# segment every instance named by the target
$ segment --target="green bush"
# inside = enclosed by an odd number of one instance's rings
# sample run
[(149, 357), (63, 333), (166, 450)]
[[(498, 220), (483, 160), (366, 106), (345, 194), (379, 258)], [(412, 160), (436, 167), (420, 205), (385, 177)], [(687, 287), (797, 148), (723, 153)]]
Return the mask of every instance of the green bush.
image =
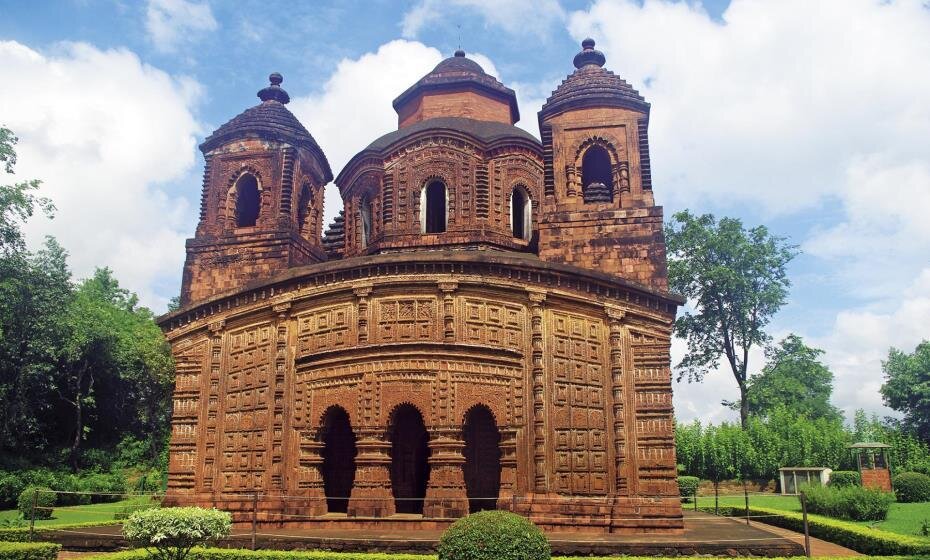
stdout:
[(892, 483), (898, 501), (904, 503), (910, 503), (930, 501), (930, 476), (921, 473), (913, 472), (907, 472), (896, 475), (893, 479)]
[(541, 531), (529, 520), (513, 513), (502, 511), (482, 511), (457, 520), (443, 534), (438, 545), (438, 560), (548, 560), (552, 554), (548, 541)]
[[(236, 560), (240, 559), (249, 560), (437, 560), (435, 555), (359, 552), (303, 551), (289, 551), (267, 550), (252, 551), (245, 549), (193, 548), (188, 556), (189, 560)], [(149, 557), (144, 550), (133, 550), (124, 552), (91, 557), (85, 560), (144, 560)], [(652, 557), (647, 560), (658, 560)]]
[(831, 473), (829, 481), (829, 486), (836, 487), (861, 486), (861, 476), (859, 472), (855, 471), (835, 471)]
[(36, 507), (34, 517), (36, 519), (50, 519), (52, 514), (52, 509), (55, 505), (56, 501), (56, 494), (48, 488), (31, 486), (23, 490), (18, 497), (17, 502), (17, 508), (25, 519), (33, 519), (33, 508), (34, 502)]
[(693, 498), (696, 494), (699, 486), (700, 480), (698, 477), (690, 476), (678, 476), (678, 484), (681, 497), (685, 499), (686, 502), (690, 502), (690, 498)]
[(114, 473), (100, 473), (88, 475), (82, 478), (81, 483), (82, 491), (89, 493), (92, 503), (108, 503), (118, 501), (122, 499), (127, 490), (127, 482), (125, 478), (122, 474)]
[(214, 509), (206, 509), (195, 507), (176, 507), (172, 508), (149, 509), (132, 513), (123, 526), (123, 535), (135, 545), (154, 549), (158, 552), (152, 556), (162, 560), (183, 560), (194, 546), (198, 546), (228, 536), (231, 526), (231, 514)]
[(889, 508), (894, 501), (893, 494), (874, 489), (855, 486), (842, 487), (804, 486), (801, 490), (807, 499), (807, 508), (809, 512), (844, 519), (859, 521), (878, 521), (886, 519)]
[[(926, 558), (930, 551), (930, 541), (914, 536), (909, 536), (873, 528), (868, 526), (817, 515), (808, 515), (810, 535), (851, 549), (861, 553), (887, 557), (893, 555), (915, 555), (914, 558)], [(801, 513), (761, 507), (750, 507), (749, 515), (766, 517), (765, 523), (803, 533), (803, 517)], [(745, 516), (745, 511), (743, 507), (721, 506), (719, 515), (730, 516)], [(714, 507), (701, 507), (700, 510), (709, 513), (714, 513)]]
[(41, 542), (24, 543), (0, 542), (0, 560), (55, 560), (61, 548), (60, 544)]
[(25, 489), (26, 484), (16, 473), (10, 472), (4, 472), (0, 471), (0, 509), (11, 509), (16, 507), (18, 496)]

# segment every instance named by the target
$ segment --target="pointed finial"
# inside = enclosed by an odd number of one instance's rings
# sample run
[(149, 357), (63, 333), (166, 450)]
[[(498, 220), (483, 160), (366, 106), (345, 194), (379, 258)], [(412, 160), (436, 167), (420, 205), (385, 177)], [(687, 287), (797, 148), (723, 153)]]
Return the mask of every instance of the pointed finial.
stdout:
[(594, 49), (595, 41), (591, 38), (586, 38), (581, 42), (582, 51), (575, 55), (573, 62), (575, 67), (579, 69), (585, 66), (592, 64), (601, 67), (605, 64), (606, 59), (603, 53)]
[(454, 52), (454, 56), (457, 57), (465, 57), (465, 51), (461, 49), (459, 49)]
[(272, 101), (276, 101), (284, 104), (288, 103), (290, 99), (288, 93), (279, 86), (283, 81), (283, 76), (279, 73), (275, 72), (269, 75), (269, 79), (270, 85), (259, 91), (257, 95), (263, 102)]

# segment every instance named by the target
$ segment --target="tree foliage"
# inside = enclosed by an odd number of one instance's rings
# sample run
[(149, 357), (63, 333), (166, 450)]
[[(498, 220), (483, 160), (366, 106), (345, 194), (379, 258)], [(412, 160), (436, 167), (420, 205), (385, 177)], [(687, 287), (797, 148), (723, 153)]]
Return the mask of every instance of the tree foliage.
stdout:
[(790, 284), (786, 271), (787, 264), (797, 255), (797, 249), (782, 238), (771, 234), (763, 225), (747, 230), (737, 218), (723, 218), (718, 221), (711, 215), (695, 216), (686, 211), (675, 214), (665, 232), (669, 257), (670, 289), (687, 297), (695, 310), (679, 317), (675, 325), (676, 334), (688, 340), (688, 352), (679, 364), (679, 380), (685, 377), (690, 381), (701, 381), (706, 373), (716, 368), (724, 357), (740, 389), (741, 401), (741, 422), (744, 427), (748, 424), (748, 364), (751, 347), (765, 344), (769, 340), (764, 329), (774, 315), (786, 301)]
[(829, 402), (833, 387), (833, 373), (818, 359), (824, 354), (822, 350), (807, 346), (799, 336), (791, 334), (776, 344), (766, 349), (767, 362), (760, 373), (749, 377), (747, 396), (749, 414), (755, 416), (768, 416), (779, 408), (783, 408), (795, 414), (814, 419), (824, 418), (837, 421), (843, 419), (840, 411)]
[(886, 381), (881, 388), (884, 403), (891, 408), (904, 414), (903, 425), (917, 434), (924, 441), (930, 443), (930, 341), (925, 340), (917, 346), (911, 355), (894, 348), (889, 351), (888, 359), (882, 363)]
[[(50, 236), (34, 254), (26, 250), (20, 225), (38, 208), (48, 209), (51, 204), (18, 185), (0, 187), (0, 468), (67, 463), (75, 470), (92, 462), (99, 466), (109, 462), (102, 450), (116, 450), (123, 441), (148, 441), (148, 456), (153, 463), (158, 458), (168, 425), (170, 391), (173, 381), (173, 366), (168, 347), (149, 310), (138, 305), (137, 297), (121, 287), (108, 269), (98, 269), (92, 277), (74, 284), (67, 262), (67, 252)], [(0, 159), (10, 172), (15, 161), (15, 137), (6, 129), (0, 129)]]

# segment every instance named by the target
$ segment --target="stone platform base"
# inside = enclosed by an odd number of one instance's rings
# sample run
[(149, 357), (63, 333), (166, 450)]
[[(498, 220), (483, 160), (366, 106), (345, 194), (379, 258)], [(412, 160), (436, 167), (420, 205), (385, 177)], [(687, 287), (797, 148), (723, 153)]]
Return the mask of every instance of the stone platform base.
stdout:
[[(598, 555), (669, 556), (692, 555), (786, 557), (803, 555), (803, 549), (799, 543), (779, 535), (758, 524), (747, 526), (744, 521), (688, 511), (684, 514), (684, 530), (680, 535), (657, 534), (630, 535), (598, 533), (594, 534), (546, 532), (555, 555)], [(416, 526), (424, 522), (418, 515), (384, 520), (365, 529), (340, 527), (335, 523), (329, 528), (282, 528), (260, 527), (256, 534), (256, 548), (286, 550), (380, 551), (384, 552), (433, 553), (444, 527), (437, 526), (431, 529)], [(128, 546), (120, 535), (120, 526), (100, 526), (71, 531), (42, 531), (41, 539), (61, 543), (66, 550), (116, 550)], [(231, 536), (218, 545), (227, 548), (250, 548), (252, 540), (251, 528), (236, 527)]]

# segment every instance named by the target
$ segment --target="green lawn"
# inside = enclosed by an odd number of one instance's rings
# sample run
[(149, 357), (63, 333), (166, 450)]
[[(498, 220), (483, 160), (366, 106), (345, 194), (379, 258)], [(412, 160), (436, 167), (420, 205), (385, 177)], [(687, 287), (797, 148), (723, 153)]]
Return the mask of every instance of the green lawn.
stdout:
[(923, 502), (919, 503), (895, 503), (891, 505), (887, 519), (882, 522), (855, 522), (861, 525), (872, 526), (884, 530), (901, 534), (912, 535), (920, 535), (921, 527), (923, 522), (930, 524), (930, 502)]
[[(921, 525), (925, 520), (930, 524), (930, 502), (905, 504), (901, 503), (893, 503), (889, 511), (888, 518), (882, 522), (852, 522), (865, 526), (869, 526), (896, 533), (914, 536), (920, 536)], [(750, 495), (750, 506), (801, 512), (799, 499), (794, 496), (773, 495)], [(744, 507), (744, 496), (721, 496), (719, 503), (722, 506)], [(699, 507), (714, 507), (714, 496), (700, 496), (698, 500)], [(683, 504), (683, 508), (693, 508), (693, 503)]]
[[(112, 521), (115, 513), (125, 506), (130, 505), (142, 506), (150, 502), (150, 498), (143, 496), (112, 503), (83, 505), (79, 506), (57, 507), (53, 510), (52, 518), (47, 520), (36, 520), (36, 526), (43, 526), (78, 523)], [(0, 521), (17, 518), (20, 513), (16, 510), (0, 511)]]

